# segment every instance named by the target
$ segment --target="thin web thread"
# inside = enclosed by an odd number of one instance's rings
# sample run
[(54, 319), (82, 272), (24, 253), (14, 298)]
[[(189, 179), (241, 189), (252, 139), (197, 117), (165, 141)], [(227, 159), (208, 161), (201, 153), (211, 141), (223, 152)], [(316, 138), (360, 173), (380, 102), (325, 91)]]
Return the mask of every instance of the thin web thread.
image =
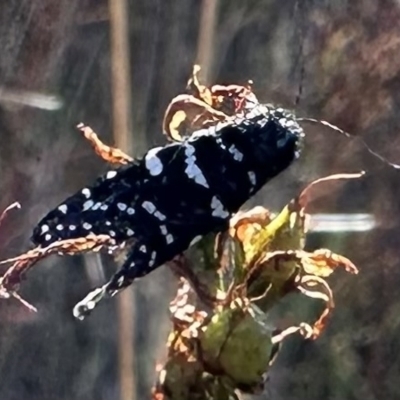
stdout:
[(381, 161), (385, 164), (395, 169), (400, 169), (400, 165), (395, 163), (390, 162), (390, 161), (372, 149), (366, 142), (362, 137), (351, 134), (336, 126), (326, 121), (310, 118), (297, 118), (297, 122), (303, 122), (322, 125), (349, 138), (357, 139), (361, 144), (367, 151), (369, 153)]

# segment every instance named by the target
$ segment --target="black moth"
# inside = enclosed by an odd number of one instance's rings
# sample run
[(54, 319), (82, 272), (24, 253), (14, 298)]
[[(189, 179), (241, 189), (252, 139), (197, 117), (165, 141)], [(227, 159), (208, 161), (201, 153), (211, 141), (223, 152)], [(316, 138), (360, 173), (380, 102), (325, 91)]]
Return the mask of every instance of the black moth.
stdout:
[[(197, 131), (184, 141), (149, 150), (143, 158), (121, 168), (109, 171), (90, 186), (86, 187), (67, 199), (42, 219), (34, 230), (32, 239), (35, 244), (45, 246), (59, 240), (83, 237), (91, 233), (98, 235), (105, 234), (115, 239), (117, 245), (132, 244), (126, 260), (121, 268), (105, 286), (92, 292), (93, 300), (98, 295), (112, 295), (131, 284), (134, 279), (144, 276), (181, 253), (206, 234), (225, 230), (232, 215), (267, 182), (288, 167), (299, 154), (303, 131), (292, 114), (280, 108), (257, 104), (228, 122)], [(94, 307), (95, 302), (87, 302), (74, 313), (78, 318)]]

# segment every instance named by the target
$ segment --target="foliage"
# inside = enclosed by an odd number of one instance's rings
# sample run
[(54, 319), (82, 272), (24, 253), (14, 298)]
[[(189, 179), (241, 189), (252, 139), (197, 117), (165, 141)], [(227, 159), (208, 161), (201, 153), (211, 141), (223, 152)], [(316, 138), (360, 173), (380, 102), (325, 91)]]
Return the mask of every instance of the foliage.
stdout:
[[(153, 398), (174, 400), (187, 399), (237, 399), (236, 390), (255, 394), (264, 388), (268, 371), (277, 355), (280, 343), (289, 335), (297, 333), (308, 339), (317, 339), (325, 327), (328, 315), (334, 305), (332, 292), (325, 278), (342, 266), (346, 271), (354, 274), (358, 273), (357, 268), (347, 259), (326, 249), (307, 252), (304, 248), (308, 217), (305, 211), (309, 195), (313, 186), (324, 181), (359, 178), (363, 173), (334, 175), (313, 182), (275, 216), (261, 206), (238, 214), (231, 220), (230, 230), (221, 234), (206, 237), (189, 252), (187, 257), (176, 259), (171, 263), (174, 270), (181, 277), (180, 286), (176, 298), (171, 302), (170, 309), (173, 327), (168, 344), (168, 359), (164, 365), (158, 367), (158, 381), (153, 391)], [(216, 120), (221, 115), (209, 109), (213, 104), (220, 104), (241, 94), (251, 93), (250, 88), (236, 86), (218, 87), (224, 94), (217, 102), (213, 99), (214, 87), (207, 89), (197, 83), (197, 97), (182, 95), (173, 100), (167, 111), (164, 126), (168, 134), (175, 139), (183, 136), (180, 131), (184, 123), (185, 129), (195, 129), (200, 118), (206, 125), (210, 119)], [(314, 324), (303, 322), (296, 326), (289, 326), (281, 332), (267, 324), (268, 313), (283, 297), (294, 291), (324, 301), (327, 306)], [(189, 83), (197, 82), (197, 68)], [(231, 102), (236, 105), (235, 112), (240, 111), (240, 102)], [(199, 118), (197, 113), (201, 104), (204, 111)], [(230, 119), (227, 113), (224, 118)]]

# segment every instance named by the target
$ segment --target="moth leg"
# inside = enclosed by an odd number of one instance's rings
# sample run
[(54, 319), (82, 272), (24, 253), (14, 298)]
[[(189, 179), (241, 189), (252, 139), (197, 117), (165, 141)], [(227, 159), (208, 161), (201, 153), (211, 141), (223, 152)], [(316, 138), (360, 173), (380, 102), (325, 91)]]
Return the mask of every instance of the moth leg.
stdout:
[(106, 288), (107, 284), (93, 290), (82, 300), (76, 304), (73, 310), (73, 314), (77, 319), (82, 320), (91, 313), (91, 312), (102, 299), (108, 297), (107, 295)]
[(109, 163), (114, 164), (125, 165), (132, 162), (133, 158), (126, 154), (122, 151), (120, 149), (108, 146), (101, 141), (96, 134), (89, 126), (85, 126), (82, 122), (77, 127), (82, 133), (86, 139), (90, 142), (95, 152), (99, 156), (105, 161)]
[(133, 281), (146, 275), (153, 271), (158, 266), (162, 263), (157, 256), (157, 252), (148, 245), (144, 244), (136, 243), (133, 249), (131, 250), (121, 268), (110, 280), (107, 284), (106, 290), (109, 295), (113, 296), (133, 283)]
[(132, 284), (135, 279), (145, 276), (162, 263), (156, 262), (157, 254), (155, 250), (150, 249), (148, 245), (137, 243), (128, 255), (128, 256), (121, 268), (110, 280), (110, 281), (101, 287), (93, 290), (81, 301), (77, 303), (73, 310), (73, 315), (82, 321), (91, 312), (101, 300), (112, 297), (124, 289)]

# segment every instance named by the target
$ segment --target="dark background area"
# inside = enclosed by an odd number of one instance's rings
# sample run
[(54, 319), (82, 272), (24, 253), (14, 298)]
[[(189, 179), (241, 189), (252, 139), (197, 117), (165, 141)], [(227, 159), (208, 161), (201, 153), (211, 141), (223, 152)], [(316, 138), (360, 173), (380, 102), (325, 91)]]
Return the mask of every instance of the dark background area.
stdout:
[[(110, 25), (107, 0), (2, 0), (0, 6), (0, 210), (15, 201), (20, 201), (23, 209), (12, 212), (0, 227), (0, 258), (10, 257), (27, 249), (32, 226), (51, 208), (96, 177), (106, 168), (74, 127), (81, 120), (94, 128), (104, 142), (113, 144), (110, 42)], [(366, 169), (370, 172), (364, 179), (343, 184), (320, 185), (309, 212), (371, 213), (378, 227), (368, 232), (310, 235), (308, 247), (326, 247), (348, 256), (361, 270), (357, 277), (339, 274), (330, 280), (336, 298), (336, 309), (323, 336), (314, 343), (290, 338), (273, 368), (266, 398), (277, 400), (400, 399), (398, 379), (400, 372), (400, 287), (399, 171), (386, 167), (365, 151), (356, 140), (350, 140), (322, 127), (306, 126), (306, 146), (301, 159), (262, 191), (250, 204), (260, 204), (277, 211), (311, 180), (328, 174)], [(323, 119), (364, 138), (376, 151), (400, 163), (400, 2), (393, 0), (280, 1), (276, 0), (218, 0), (215, 12), (215, 30), (211, 46), (212, 56), (208, 66), (210, 83), (243, 83), (252, 78), (258, 99), (294, 110), (297, 115)], [(22, 288), (22, 294), (40, 310), (34, 315), (12, 300), (0, 302), (0, 400), (105, 400), (120, 399), (118, 351), (133, 344), (118, 337), (117, 299), (107, 302), (82, 323), (72, 317), (72, 307), (91, 289), (111, 275), (116, 266), (108, 257), (91, 256), (47, 259), (34, 269)], [(165, 141), (161, 131), (162, 114), (172, 97), (182, 92), (198, 55), (202, 0), (130, 0), (129, 7), (132, 139), (136, 154)], [(139, 400), (147, 398), (154, 376), (155, 361), (162, 360), (168, 328), (168, 305), (176, 285), (171, 273), (163, 267), (132, 287), (134, 302), (134, 371)], [(62, 107), (51, 111), (25, 105), (10, 96), (21, 91), (56, 96), (62, 101)], [(308, 300), (293, 299), (296, 308), (306, 313), (314, 308)]]

